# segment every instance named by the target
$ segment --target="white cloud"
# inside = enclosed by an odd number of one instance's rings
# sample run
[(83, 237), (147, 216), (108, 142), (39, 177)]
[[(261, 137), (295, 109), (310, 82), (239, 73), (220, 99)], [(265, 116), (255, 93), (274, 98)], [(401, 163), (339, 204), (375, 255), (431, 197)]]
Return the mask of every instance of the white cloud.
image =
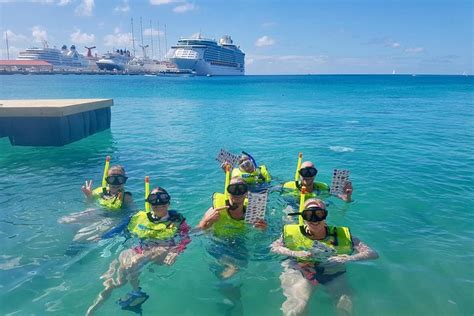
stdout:
[(271, 38), (270, 37), (265, 35), (265, 36), (260, 37), (255, 43), (256, 48), (257, 47), (260, 47), (271, 46), (275, 44), (275, 40)]
[(194, 4), (190, 3), (185, 3), (183, 4), (178, 6), (173, 9), (173, 12), (178, 13), (184, 13), (189, 11), (196, 10), (197, 8)]
[(123, 13), (128, 12), (130, 11), (130, 7), (128, 1), (129, 0), (123, 0), (122, 4), (119, 4), (114, 10), (117, 12), (121, 12)]
[(7, 30), (3, 32), (3, 39), (5, 39), (7, 33), (9, 44), (27, 43), (31, 41), (28, 37), (22, 34), (17, 34), (10, 30)]
[(114, 34), (109, 34), (104, 37), (104, 45), (110, 47), (118, 47), (122, 48), (130, 47), (131, 45), (132, 38), (131, 33), (121, 33), (120, 29), (117, 27), (114, 31)]
[(320, 72), (322, 67), (328, 64), (329, 60), (329, 57), (325, 55), (250, 55), (252, 54), (246, 56), (246, 66), (249, 73), (271, 74), (272, 73), (288, 74), (305, 73), (315, 73)]
[(56, 4), (59, 6), (63, 6), (67, 5), (72, 1), (70, 0), (61, 0)]
[(381, 45), (387, 47), (395, 48), (396, 49), (401, 47), (401, 44), (393, 39), (389, 37), (382, 37), (378, 38), (374, 38), (367, 42), (368, 45)]
[(75, 11), (76, 15), (83, 16), (92, 16), (92, 11), (94, 7), (94, 0), (82, 0), (81, 4), (80, 5), (76, 7)]
[(81, 33), (80, 29), (77, 29), (77, 27), (74, 33), (70, 34), (70, 38), (72, 43), (83, 44), (93, 44), (95, 41), (95, 35), (93, 34)]
[(167, 4), (183, 2), (182, 0), (150, 0), (150, 4), (153, 5), (163, 5)]
[(158, 36), (163, 36), (164, 34), (164, 32), (153, 28), (145, 28), (147, 29), (143, 30), (143, 35), (146, 36), (151, 36), (151, 35), (155, 36), (160, 35)]
[(409, 48), (405, 49), (405, 52), (410, 53), (415, 53), (413, 54), (424, 52), (424, 48), (420, 47), (417, 47), (413, 48)]
[(38, 43), (42, 43), (43, 41), (47, 40), (48, 36), (47, 35), (47, 31), (39, 26), (34, 26), (32, 29), (32, 35), (34, 39), (34, 41)]

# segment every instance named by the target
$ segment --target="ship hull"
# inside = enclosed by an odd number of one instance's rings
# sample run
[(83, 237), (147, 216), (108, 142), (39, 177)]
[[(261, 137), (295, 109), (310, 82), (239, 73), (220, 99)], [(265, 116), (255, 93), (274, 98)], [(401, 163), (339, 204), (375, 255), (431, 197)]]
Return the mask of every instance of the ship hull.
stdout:
[(121, 64), (118, 64), (114, 62), (108, 61), (97, 61), (96, 63), (98, 68), (101, 70), (114, 71), (114, 70), (119, 71), (121, 71), (125, 69), (125, 65)]
[(244, 69), (231, 66), (215, 65), (209, 62), (207, 62), (201, 59), (175, 58), (168, 58), (171, 63), (175, 64), (177, 69), (181, 71), (189, 71), (194, 73), (199, 76), (232, 76), (245, 75), (245, 71)]

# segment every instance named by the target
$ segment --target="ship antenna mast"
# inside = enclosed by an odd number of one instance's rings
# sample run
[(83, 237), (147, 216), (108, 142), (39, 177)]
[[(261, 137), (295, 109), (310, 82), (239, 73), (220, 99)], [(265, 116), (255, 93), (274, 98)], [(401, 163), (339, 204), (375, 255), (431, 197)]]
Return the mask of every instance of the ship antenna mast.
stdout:
[(131, 18), (131, 23), (132, 39), (131, 38), (132, 44), (133, 54), (134, 56), (136, 55), (135, 44), (134, 33), (133, 22), (133, 18)]
[(153, 37), (153, 29), (152, 22), (150, 19), (150, 31), (151, 35), (150, 33), (151, 41), (151, 59), (155, 58), (154, 57), (154, 52)]
[(144, 46), (143, 35), (142, 21), (142, 17), (140, 17), (140, 26), (141, 42), (141, 46)]
[(9, 49), (8, 34), (8, 29), (5, 33), (6, 44), (7, 54), (7, 60), (9, 60)]
[(164, 32), (165, 48), (165, 55), (168, 49), (167, 48), (167, 40), (166, 23), (164, 26)]
[(161, 38), (160, 34), (159, 21), (157, 21), (158, 38), (158, 59), (161, 60), (161, 45), (160, 36)]

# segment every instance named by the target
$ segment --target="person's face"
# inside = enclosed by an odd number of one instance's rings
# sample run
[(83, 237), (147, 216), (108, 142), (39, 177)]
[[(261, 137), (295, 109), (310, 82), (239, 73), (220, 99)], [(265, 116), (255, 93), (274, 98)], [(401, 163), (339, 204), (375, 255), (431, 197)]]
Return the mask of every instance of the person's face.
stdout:
[(127, 178), (124, 173), (120, 170), (116, 169), (109, 170), (108, 175), (106, 179), (109, 187), (109, 190), (113, 193), (117, 192), (123, 189), (126, 182)]
[(306, 225), (311, 229), (314, 228), (312, 229), (325, 225), (325, 220), (327, 216), (327, 212), (326, 207), (323, 203), (315, 202), (307, 204), (302, 212), (302, 216), (304, 220)]
[(155, 214), (161, 214), (162, 216), (167, 213), (170, 205), (170, 197), (168, 193), (161, 191), (157, 190), (153, 190), (149, 195), (147, 198), (147, 202), (151, 205), (152, 209)]
[(237, 181), (235, 182), (230, 182), (232, 183), (228, 185), (227, 191), (229, 194), (229, 198), (232, 204), (234, 205), (238, 205), (243, 204), (248, 192), (248, 186), (245, 182), (241, 181)]
[(306, 165), (302, 165), (302, 166), (299, 171), (301, 181), (303, 184), (304, 185), (312, 185), (317, 174), (317, 169), (312, 164), (308, 164)]
[(244, 171), (248, 173), (251, 173), (255, 171), (255, 168), (252, 161), (248, 158), (244, 160), (239, 164), (239, 168)]
[(169, 204), (159, 205), (152, 205), (152, 209), (155, 214), (166, 214), (168, 212), (169, 206), (171, 204), (167, 203)]

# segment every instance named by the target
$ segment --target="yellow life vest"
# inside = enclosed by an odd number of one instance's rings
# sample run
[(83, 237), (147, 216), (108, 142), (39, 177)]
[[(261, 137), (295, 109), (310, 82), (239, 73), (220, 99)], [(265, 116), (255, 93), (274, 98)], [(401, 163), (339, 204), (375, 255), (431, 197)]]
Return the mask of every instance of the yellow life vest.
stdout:
[[(334, 249), (337, 255), (344, 254), (351, 254), (353, 251), (353, 247), (352, 238), (348, 227), (339, 227), (328, 225), (327, 228), (327, 235), (326, 239), (320, 241), (330, 248)], [(302, 230), (304, 230), (303, 226), (296, 224), (291, 224), (289, 225), (285, 225), (283, 229), (283, 240), (286, 247), (291, 250), (296, 251), (309, 251), (313, 248), (315, 241), (305, 236)], [(298, 260), (301, 261), (315, 261), (313, 260)]]
[[(314, 182), (313, 185), (313, 192), (306, 193), (305, 196), (305, 200), (309, 199), (310, 198), (317, 198), (321, 196), (329, 193), (329, 187), (326, 183), (320, 182)], [(284, 193), (288, 193), (294, 196), (296, 197), (294, 198), (299, 198), (301, 194), (301, 186), (300, 182), (293, 181), (289, 181), (289, 182), (284, 183), (283, 187), (284, 191)]]
[[(244, 234), (246, 230), (246, 224), (244, 219), (240, 220), (233, 219), (229, 214), (227, 209), (220, 212), (220, 217), (218, 221), (213, 224), (213, 232), (216, 237), (229, 238), (240, 236)], [(228, 205), (228, 200), (225, 199), (225, 195), (221, 193), (213, 193), (213, 208), (216, 208)], [(249, 200), (245, 199), (244, 204), (244, 210), (248, 205), (248, 201)]]
[(268, 171), (265, 165), (262, 165), (257, 168), (251, 173), (245, 172), (241, 170), (238, 168), (234, 168), (232, 172), (232, 178), (236, 177), (240, 177), (241, 178), (249, 185), (267, 183), (271, 181), (271, 176)]
[(96, 199), (101, 206), (109, 210), (114, 211), (120, 210), (122, 207), (125, 193), (124, 191), (120, 191), (117, 196), (110, 196), (110, 198), (105, 198), (109, 195), (104, 194), (104, 188), (100, 187), (93, 190), (92, 193), (93, 198)]
[(181, 224), (184, 220), (184, 217), (176, 211), (168, 211), (169, 217), (167, 221), (152, 221), (151, 214), (152, 213), (144, 211), (140, 211), (131, 218), (130, 222), (127, 227), (130, 232), (140, 238), (148, 238), (160, 240), (165, 240), (172, 239), (176, 235)]

